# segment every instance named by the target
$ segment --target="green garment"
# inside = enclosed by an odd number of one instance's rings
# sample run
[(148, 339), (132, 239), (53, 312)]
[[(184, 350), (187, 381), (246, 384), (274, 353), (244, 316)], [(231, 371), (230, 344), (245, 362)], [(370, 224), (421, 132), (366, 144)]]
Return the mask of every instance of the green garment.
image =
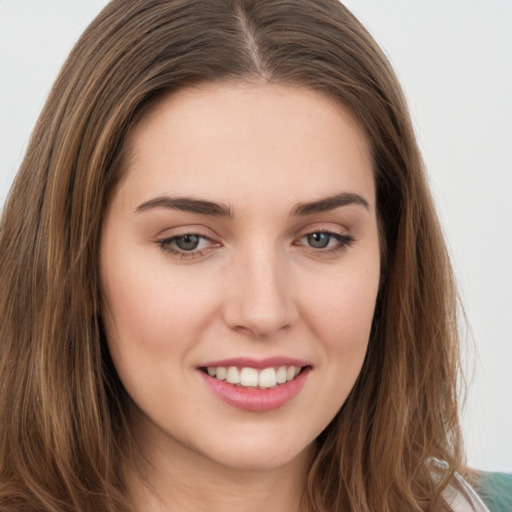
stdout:
[(512, 512), (512, 473), (481, 472), (479, 476), (480, 477), (475, 489), (488, 508), (490, 512)]

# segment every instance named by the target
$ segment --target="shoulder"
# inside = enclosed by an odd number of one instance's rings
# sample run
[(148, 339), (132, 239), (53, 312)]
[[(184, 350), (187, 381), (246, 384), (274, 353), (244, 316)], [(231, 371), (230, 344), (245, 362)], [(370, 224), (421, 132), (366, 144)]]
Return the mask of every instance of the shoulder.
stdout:
[(508, 512), (512, 511), (512, 473), (486, 472), (479, 472), (475, 486), (476, 490), (486, 504), (490, 512)]
[(442, 496), (453, 512), (495, 512), (489, 510), (475, 490), (459, 475), (456, 475), (456, 481), (446, 487), (442, 492)]

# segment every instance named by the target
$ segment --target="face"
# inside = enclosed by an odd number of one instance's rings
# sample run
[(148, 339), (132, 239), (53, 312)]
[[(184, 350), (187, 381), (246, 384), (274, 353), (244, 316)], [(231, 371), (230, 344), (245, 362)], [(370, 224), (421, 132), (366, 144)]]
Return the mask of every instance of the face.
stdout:
[(380, 267), (374, 184), (367, 142), (353, 118), (340, 106), (312, 91), (281, 86), (234, 83), (186, 90), (165, 98), (148, 113), (131, 134), (125, 172), (107, 208), (102, 235), (100, 261), (104, 306), (103, 316), (111, 355), (120, 378), (132, 400), (133, 427), (141, 445), (161, 456), (175, 454), (236, 468), (276, 468), (302, 457), (343, 405), (361, 369), (368, 342), (378, 288)]

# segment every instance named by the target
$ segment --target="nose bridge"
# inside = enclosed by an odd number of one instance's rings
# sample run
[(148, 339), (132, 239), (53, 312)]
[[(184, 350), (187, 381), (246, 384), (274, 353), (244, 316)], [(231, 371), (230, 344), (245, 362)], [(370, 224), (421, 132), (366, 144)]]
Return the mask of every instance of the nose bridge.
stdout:
[(229, 297), (226, 314), (228, 324), (233, 328), (250, 332), (256, 336), (267, 336), (291, 325), (297, 316), (293, 295), (292, 285), (285, 256), (279, 251), (276, 245), (268, 241), (264, 242), (251, 244), (239, 251), (232, 266), (233, 275), (231, 275)]

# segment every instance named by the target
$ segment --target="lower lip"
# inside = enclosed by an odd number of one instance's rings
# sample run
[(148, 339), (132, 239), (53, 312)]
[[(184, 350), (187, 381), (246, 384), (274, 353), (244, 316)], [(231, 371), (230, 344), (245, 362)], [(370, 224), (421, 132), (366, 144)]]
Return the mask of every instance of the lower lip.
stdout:
[(310, 371), (309, 367), (303, 369), (299, 375), (292, 380), (272, 388), (263, 389), (253, 388), (247, 388), (231, 384), (225, 381), (221, 381), (199, 370), (200, 374), (212, 392), (224, 402), (236, 408), (249, 411), (261, 412), (274, 410), (283, 406), (299, 394), (303, 387)]

